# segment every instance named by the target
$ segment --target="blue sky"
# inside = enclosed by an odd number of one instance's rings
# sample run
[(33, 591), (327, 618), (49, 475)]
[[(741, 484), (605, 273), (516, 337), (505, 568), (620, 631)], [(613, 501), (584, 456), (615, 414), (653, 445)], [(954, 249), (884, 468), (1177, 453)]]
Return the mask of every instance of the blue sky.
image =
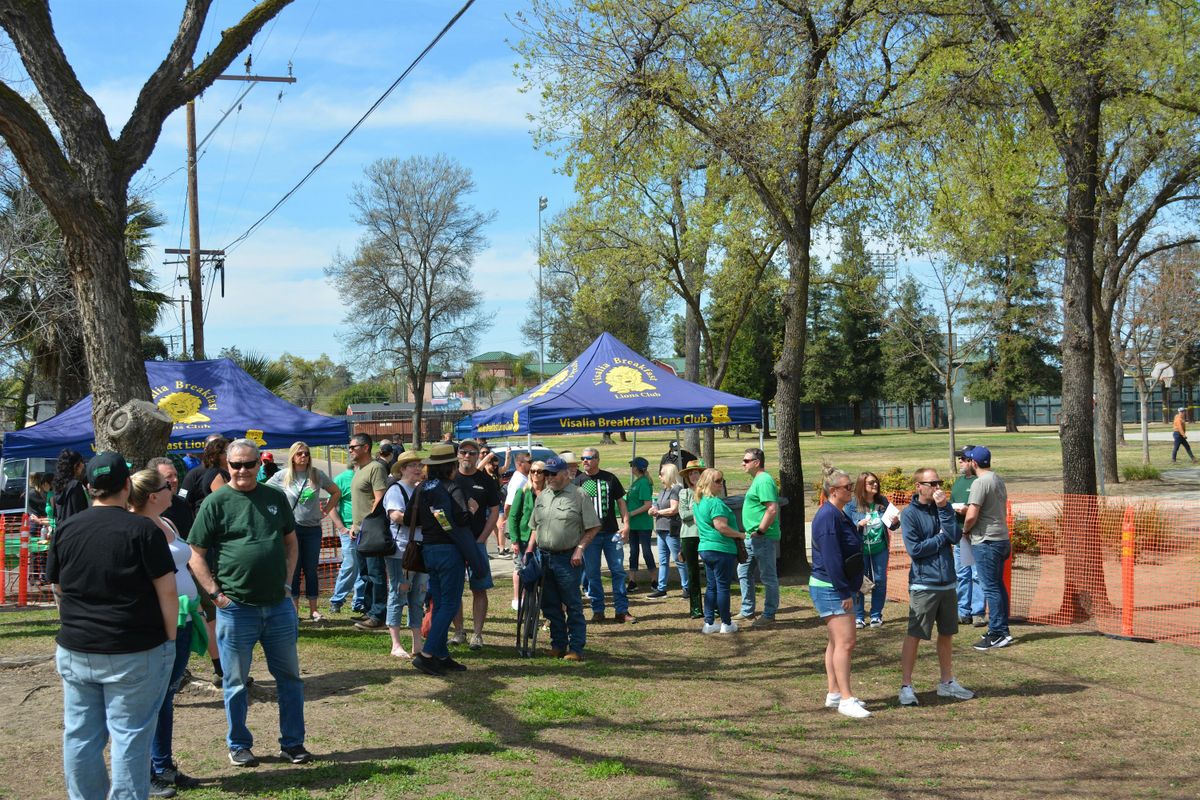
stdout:
[[(555, 162), (533, 148), (527, 116), (537, 108), (534, 96), (521, 93), (512, 68), (517, 59), (508, 42), (518, 34), (506, 19), (524, 6), (515, 0), (479, 0), (352, 138), (277, 213), (226, 257), (226, 297), (213, 296), (206, 317), (206, 349), (210, 357), (227, 344), (264, 353), (342, 358), (344, 305), (322, 274), (337, 252), (351, 253), (358, 237), (348, 197), (367, 164), (378, 158), (446, 153), (473, 171), (477, 185), (472, 204), (498, 215), (486, 232), (491, 245), (476, 262), (475, 281), (489, 320), (503, 310), (505, 323), (481, 330), (476, 350), (529, 350), (513, 320), (523, 315), (535, 286), (538, 196), (550, 198), (544, 220), (571, 203), (571, 180), (554, 173)], [(261, 216), (321, 158), (457, 11), (460, 4), (413, 0), (297, 0), (260, 33), (251, 47), (255, 74), (283, 75), (292, 61), (296, 85), (258, 84), (203, 148), (199, 169), (201, 247), (224, 248)], [(183, 4), (164, 0), (60, 0), (50, 2), (56, 32), (81, 82), (101, 106), (114, 132), (121, 129), (143, 82), (165, 54), (176, 31)], [(186, 288), (175, 281), (177, 266), (162, 266), (164, 247), (187, 247), (184, 110), (168, 119), (152, 157), (134, 182), (166, 216), (169, 223), (157, 232), (154, 259), (162, 289), (180, 297)], [(204, 138), (246, 85), (219, 81), (197, 101), (197, 136)], [(214, 46), (219, 34), (251, 6), (246, 0), (216, 0), (202, 36), (200, 55)], [(163, 321), (159, 333), (179, 335), (178, 312)], [(243, 73), (240, 57), (227, 72)]]

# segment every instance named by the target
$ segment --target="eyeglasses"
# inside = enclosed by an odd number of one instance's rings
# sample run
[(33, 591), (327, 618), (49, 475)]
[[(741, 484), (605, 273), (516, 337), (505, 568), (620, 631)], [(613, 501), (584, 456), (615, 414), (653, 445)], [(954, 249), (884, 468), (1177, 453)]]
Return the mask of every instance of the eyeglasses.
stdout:
[(585, 456), (581, 456), (581, 460), (586, 461), (597, 460), (598, 456), (594, 456), (583, 455)]
[(259, 459), (248, 461), (229, 461), (228, 463), (231, 471), (238, 470), (250, 470), (259, 466)]
[(530, 474), (533, 475), (543, 475), (547, 474), (545, 470), (531, 470)]
[(873, 479), (869, 479), (865, 481), (866, 486), (867, 485), (878, 485), (878, 481)]
[(758, 460), (755, 458), (743, 458), (742, 461), (743, 464), (747, 463), (751, 463)]
[(917, 485), (923, 485), (933, 487), (939, 487), (944, 485), (944, 482), (940, 480), (936, 481), (917, 481)]
[(831, 487), (831, 491), (840, 489), (841, 490), (851, 491), (851, 484), (847, 483), (848, 484), (843, 484)]
[(349, 450), (354, 450), (362, 448), (368, 446), (364, 444), (351, 444), (347, 446)]
[(302, 457), (306, 457), (306, 458), (310, 457), (310, 456), (309, 452), (303, 451), (296, 453), (296, 458)]
[(457, 454), (461, 457), (465, 456), (470, 457), (478, 457), (481, 453), (478, 451), (466, 450), (462, 450)]
[(155, 494), (162, 491), (167, 490), (171, 488), (169, 484), (164, 485), (159, 487), (153, 490), (150, 494)]

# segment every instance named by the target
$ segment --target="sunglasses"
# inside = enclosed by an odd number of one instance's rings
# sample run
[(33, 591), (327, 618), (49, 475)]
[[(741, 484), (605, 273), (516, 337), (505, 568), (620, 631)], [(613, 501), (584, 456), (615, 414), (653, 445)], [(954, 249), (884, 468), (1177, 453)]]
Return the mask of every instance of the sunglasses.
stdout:
[(257, 459), (249, 461), (229, 461), (229, 467), (231, 471), (238, 470), (250, 470), (259, 466), (259, 461)]
[(939, 487), (944, 485), (944, 481), (938, 480), (940, 481), (918, 481), (917, 484), (922, 485), (933, 487)]
[(756, 461), (759, 459), (753, 458), (743, 458), (742, 461), (743, 464), (747, 463), (751, 463)]
[(581, 460), (586, 461), (596, 460), (599, 456), (587, 456), (585, 455), (581, 457)]
[(367, 446), (363, 444), (352, 444), (348, 445), (348, 450), (353, 450), (360, 449)]
[(532, 475), (543, 475), (547, 474), (545, 470), (531, 470), (530, 473)]
[(724, 483), (724, 479), (722, 478), (716, 478), (711, 481), (714, 483)]
[(464, 456), (471, 457), (477, 457), (480, 455), (479, 451), (463, 450), (458, 453), (460, 457)]
[(167, 490), (171, 488), (169, 484), (165, 484), (157, 488), (152, 491), (151, 494), (155, 494), (162, 491)]
[(842, 489), (840, 490), (852, 491), (851, 484), (843, 484), (832, 487), (831, 486), (831, 490)]

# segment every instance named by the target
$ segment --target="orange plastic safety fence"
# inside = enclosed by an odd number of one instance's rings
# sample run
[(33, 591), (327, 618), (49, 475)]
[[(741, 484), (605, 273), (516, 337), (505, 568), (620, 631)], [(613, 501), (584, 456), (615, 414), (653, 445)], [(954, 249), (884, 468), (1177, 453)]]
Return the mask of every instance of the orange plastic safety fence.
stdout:
[[(1010, 591), (1010, 619), (1034, 624), (1079, 625), (1107, 634), (1200, 646), (1200, 519), (1200, 502), (1166, 497), (1121, 498), (1052, 494), (1009, 494), (1009, 521), (1012, 549)], [(899, 535), (892, 536), (888, 574), (888, 599), (907, 602), (910, 560)], [(907, 503), (911, 497), (892, 497), (897, 506)]]

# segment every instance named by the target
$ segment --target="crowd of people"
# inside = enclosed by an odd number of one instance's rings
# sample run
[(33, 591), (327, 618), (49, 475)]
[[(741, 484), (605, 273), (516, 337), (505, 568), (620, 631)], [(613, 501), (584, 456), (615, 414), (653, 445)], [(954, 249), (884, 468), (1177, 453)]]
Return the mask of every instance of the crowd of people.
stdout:
[[(304, 696), (297, 646), (299, 622), (323, 620), (317, 576), (325, 518), (342, 541), (342, 559), (327, 610), (336, 616), (349, 601), (357, 630), (390, 633), (390, 653), (429, 675), (448, 675), (468, 669), (451, 655), (451, 643), (482, 649), (494, 557), (514, 558), (513, 609), (518, 608), (521, 566), (534, 557), (541, 566), (541, 613), (549, 630), (550, 657), (583, 662), (589, 625), (611, 621), (635, 625), (629, 595), (639, 564), (646, 566), (651, 599), (667, 597), (672, 570), (702, 635), (735, 635), (740, 624), (769, 629), (779, 610), (780, 497), (760, 448), (746, 449), (740, 466), (751, 481), (737, 513), (728, 502), (724, 472), (696, 459), (663, 458), (653, 485), (648, 460), (633, 458), (630, 488), (602, 466), (597, 447), (535, 461), (524, 451), (509, 452), (503, 465), (483, 441), (439, 442), (424, 457), (356, 433), (348, 445), (350, 468), (332, 478), (314, 465), (309, 446), (296, 441), (278, 469), (253, 441), (213, 436), (182, 481), (173, 460), (157, 457), (136, 473), (117, 453), (100, 453), (88, 462), (65, 450), (45, 491), (51, 536), (46, 569), (62, 614), (56, 659), (64, 688), (64, 767), (71, 796), (169, 796), (198, 782), (181, 771), (172, 754), (173, 704), (192, 652), (209, 655), (226, 709), (228, 760), (241, 768), (258, 764), (246, 718), (252, 651), (259, 644), (278, 691), (280, 757), (298, 765), (313, 759), (305, 747)], [(1004, 482), (992, 471), (988, 448), (967, 446), (957, 453), (961, 475), (948, 490), (934, 468), (915, 472), (911, 500), (900, 512), (881, 491), (878, 475), (863, 471), (856, 480), (831, 466), (823, 476), (825, 499), (812, 521), (811, 599), (827, 630), (825, 706), (855, 719), (872, 715), (851, 687), (851, 663), (858, 629), (882, 626), (891, 536), (898, 531), (911, 560), (909, 617), (901, 657), (900, 705), (918, 705), (913, 678), (919, 642), (937, 635), (938, 697), (973, 698), (952, 673), (952, 638), (965, 623), (988, 627), (974, 648), (985, 651), (1011, 644), (1003, 569), (1010, 555)], [(357, 543), (369, 516), (384, 513), (393, 543), (381, 554)], [(111, 778), (100, 755), (105, 739), (112, 740)], [(470, 587), (471, 635), (466, 634), (464, 590)], [(731, 606), (735, 578), (740, 590), (740, 608)], [(511, 467), (513, 475), (503, 490), (499, 478)]]

